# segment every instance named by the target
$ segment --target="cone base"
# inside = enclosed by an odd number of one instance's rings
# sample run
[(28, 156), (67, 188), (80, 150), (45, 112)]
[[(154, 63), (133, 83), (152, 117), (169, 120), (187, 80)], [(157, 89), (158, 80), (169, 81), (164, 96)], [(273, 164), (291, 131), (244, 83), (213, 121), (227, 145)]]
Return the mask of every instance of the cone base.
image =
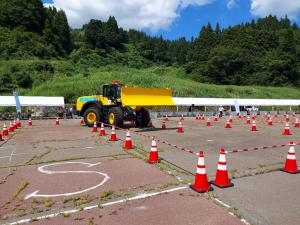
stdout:
[(292, 172), (293, 171), (288, 171), (283, 168), (281, 168), (280, 171), (281, 171), (292, 174), (296, 174), (300, 173), (300, 170)]
[(157, 163), (160, 163), (160, 159), (159, 159), (155, 161), (149, 160), (146, 161), (151, 164)]
[(229, 184), (227, 185), (220, 185), (215, 183), (215, 181), (212, 181), (209, 183), (217, 187), (222, 188), (227, 188), (235, 186), (234, 185), (229, 179)]
[(205, 190), (197, 189), (192, 186), (194, 185), (190, 185), (189, 187), (196, 192), (201, 193), (209, 192), (214, 190), (213, 187), (209, 187), (209, 189)]

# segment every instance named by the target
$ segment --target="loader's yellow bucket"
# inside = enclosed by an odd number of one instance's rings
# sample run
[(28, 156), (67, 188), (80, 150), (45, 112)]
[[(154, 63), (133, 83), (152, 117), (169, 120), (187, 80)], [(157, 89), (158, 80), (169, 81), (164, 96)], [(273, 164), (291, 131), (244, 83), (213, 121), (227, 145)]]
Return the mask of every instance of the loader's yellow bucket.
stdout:
[(145, 106), (175, 106), (175, 104), (172, 99), (172, 94), (170, 89), (160, 88), (136, 88), (122, 87), (121, 94), (122, 105), (127, 106), (136, 106), (140, 107)]

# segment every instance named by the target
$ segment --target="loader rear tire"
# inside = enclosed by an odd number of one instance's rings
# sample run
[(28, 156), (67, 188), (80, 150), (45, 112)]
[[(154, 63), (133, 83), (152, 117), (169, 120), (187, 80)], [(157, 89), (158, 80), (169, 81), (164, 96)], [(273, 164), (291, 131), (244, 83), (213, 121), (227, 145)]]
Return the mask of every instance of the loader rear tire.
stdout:
[(136, 111), (136, 126), (140, 128), (147, 127), (149, 125), (151, 118), (150, 120), (150, 115), (148, 110), (144, 108), (142, 108)]

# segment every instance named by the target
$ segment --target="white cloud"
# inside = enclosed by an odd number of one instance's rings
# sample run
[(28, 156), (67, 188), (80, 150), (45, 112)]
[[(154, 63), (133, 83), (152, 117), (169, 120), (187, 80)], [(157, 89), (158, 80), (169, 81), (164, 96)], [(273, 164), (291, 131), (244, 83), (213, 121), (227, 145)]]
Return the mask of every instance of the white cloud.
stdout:
[(227, 3), (227, 7), (228, 9), (232, 9), (232, 8), (236, 7), (237, 3), (236, 0), (228, 0)]
[(254, 15), (264, 17), (262, 16), (266, 16), (270, 14), (275, 15), (279, 17), (283, 17), (286, 15), (290, 17), (291, 18), (296, 18), (299, 14), (300, 16), (300, 0), (251, 0), (251, 13)]
[(155, 31), (162, 29), (167, 29), (174, 21), (174, 20), (180, 16), (180, 11), (191, 5), (194, 6), (201, 6), (212, 2), (215, 0), (140, 0), (53, 0), (53, 4), (47, 4), (47, 6), (55, 6), (56, 8), (63, 9), (66, 13), (71, 27), (77, 28), (88, 22), (91, 19), (99, 19), (104, 21), (107, 20), (110, 15), (115, 16), (118, 21), (119, 25), (126, 29), (131, 28), (139, 29), (146, 28)]

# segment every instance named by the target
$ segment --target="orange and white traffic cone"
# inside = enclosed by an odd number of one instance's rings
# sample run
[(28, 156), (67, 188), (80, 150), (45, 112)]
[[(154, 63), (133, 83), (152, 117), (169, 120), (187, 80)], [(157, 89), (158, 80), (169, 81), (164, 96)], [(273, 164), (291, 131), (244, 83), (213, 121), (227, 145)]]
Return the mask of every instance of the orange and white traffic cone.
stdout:
[(238, 118), (241, 119), (242, 117), (241, 113), (240, 115), (239, 113)]
[(203, 113), (201, 120), (205, 120), (205, 117)]
[(199, 114), (197, 114), (195, 119), (198, 120), (199, 120)]
[(243, 118), (246, 119), (247, 118), (246, 113), (244, 113)]
[(162, 129), (166, 129), (166, 124), (163, 120), (162, 125), (161, 129), (162, 127)]
[(97, 132), (98, 131), (97, 128), (97, 122), (95, 121), (93, 125), (92, 132)]
[(285, 121), (288, 122), (290, 121), (288, 120), (290, 120), (288, 115), (286, 115)]
[(254, 119), (255, 121), (256, 117), (253, 113), (252, 118), (253, 121)]
[(115, 126), (113, 124), (111, 131), (110, 141), (117, 141), (117, 138), (115, 130)]
[(234, 186), (234, 184), (229, 180), (227, 168), (226, 158), (226, 154), (224, 149), (221, 149), (220, 152), (219, 160), (215, 180), (211, 182), (214, 185), (221, 188), (226, 188)]
[(285, 164), (285, 167), (282, 169), (280, 170), (282, 171), (293, 174), (300, 173), (300, 171), (297, 166), (297, 162), (295, 152), (294, 146), (295, 146), (294, 142), (291, 142), (289, 143), (290, 147), (287, 156)]
[(268, 121), (268, 126), (272, 126), (273, 124), (271, 117), (270, 117)]
[(217, 122), (218, 122), (218, 116), (214, 116), (214, 121)]
[(14, 120), (13, 123), (13, 127), (14, 129), (18, 129), (18, 126), (16, 120)]
[(60, 124), (59, 118), (57, 116), (55, 123), (56, 126), (59, 126)]
[(229, 121), (231, 124), (233, 120), (232, 115), (230, 115), (229, 120)]
[(104, 124), (102, 121), (99, 134), (101, 136), (105, 136), (105, 133)]
[(150, 163), (155, 163), (159, 162), (158, 154), (157, 145), (155, 140), (153, 136), (152, 138), (152, 142), (148, 161)]
[(296, 117), (296, 115), (294, 111), (292, 115), (294, 117)]
[(5, 123), (4, 122), (2, 133), (3, 138), (4, 137), (9, 135), (9, 132), (7, 128)]
[(31, 117), (29, 117), (28, 124), (28, 126), (32, 126), (32, 122)]
[(214, 190), (213, 189), (208, 182), (208, 180), (206, 172), (204, 157), (204, 155), (203, 151), (199, 151), (199, 155), (197, 167), (194, 183), (193, 185), (190, 185), (190, 188), (197, 192), (201, 193), (206, 192)]
[(19, 118), (17, 118), (17, 127), (21, 128), (22, 126), (21, 127), (21, 122)]
[(227, 119), (225, 128), (231, 128), (231, 125), (229, 119), (228, 121)]
[(131, 139), (130, 132), (131, 131), (127, 130), (126, 135), (126, 139), (124, 144), (124, 148), (127, 149), (132, 149), (133, 147), (132, 140)]
[(251, 128), (251, 131), (255, 132), (256, 130), (257, 132), (256, 122), (257, 121), (253, 120)]
[(170, 120), (168, 119), (168, 115), (165, 116), (165, 121), (166, 121)]
[(291, 135), (289, 124), (290, 123), (286, 123), (285, 128), (283, 134), (284, 135)]
[(14, 127), (11, 121), (10, 122), (9, 129), (8, 127), (9, 132), (14, 132)]
[(249, 124), (251, 124), (250, 117), (248, 115), (246, 123)]
[(277, 118), (278, 116), (277, 112), (276, 114), (275, 112), (274, 117)]
[(83, 125), (81, 126), (85, 125), (85, 123), (83, 117), (81, 117), (80, 120), (80, 125)]
[(179, 120), (177, 132), (179, 133), (183, 133), (183, 131), (182, 122), (180, 121)]
[(1, 133), (0, 134), (0, 142), (3, 141), (4, 141), (4, 140)]
[(182, 113), (181, 118), (181, 119), (179, 120), (184, 121), (184, 117)]
[(294, 127), (299, 128), (300, 126), (300, 124), (298, 118), (296, 118), (295, 122)]
[(210, 119), (211, 118), (207, 118), (207, 121), (206, 126), (212, 126)]

